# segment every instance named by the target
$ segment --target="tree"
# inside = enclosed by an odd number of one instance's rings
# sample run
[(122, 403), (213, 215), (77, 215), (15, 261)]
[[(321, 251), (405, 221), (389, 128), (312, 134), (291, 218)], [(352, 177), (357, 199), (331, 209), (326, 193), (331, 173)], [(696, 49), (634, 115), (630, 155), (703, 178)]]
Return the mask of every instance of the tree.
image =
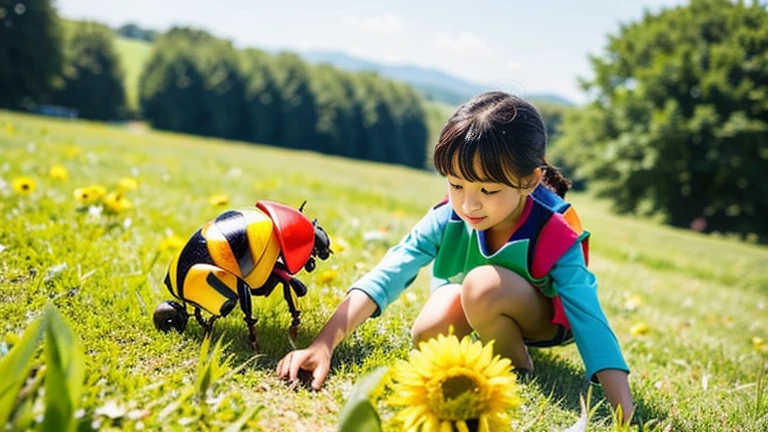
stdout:
[(349, 135), (355, 131), (359, 132), (361, 125), (355, 114), (354, 92), (347, 74), (329, 65), (324, 64), (311, 68), (311, 81), (313, 92), (316, 96), (317, 114), (316, 132), (317, 149), (324, 153), (349, 156), (355, 156), (352, 150), (353, 143)]
[(139, 88), (141, 115), (156, 128), (195, 134), (203, 134), (203, 120), (207, 114), (205, 103), (205, 84), (203, 74), (199, 68), (193, 51), (188, 43), (178, 39), (161, 39), (157, 43), (151, 57), (141, 75)]
[(230, 138), (239, 138), (242, 131), (243, 96), (245, 85), (241, 74), (238, 55), (230, 41), (217, 39), (205, 31), (187, 28), (172, 28), (160, 38), (140, 80), (140, 103), (143, 114), (155, 127), (189, 133)]
[(311, 88), (309, 72), (309, 66), (296, 54), (284, 52), (277, 55), (275, 61), (276, 79), (281, 96), (283, 117), (282, 119), (281, 144), (286, 147), (300, 149), (315, 149), (317, 144), (315, 140), (316, 136), (315, 131), (317, 120), (317, 110), (315, 96)]
[(603, 195), (611, 197), (618, 211), (661, 214), (673, 225), (757, 235), (764, 240), (768, 239), (768, 183), (763, 177), (768, 167), (768, 11), (756, 1), (750, 5), (726, 0), (692, 0), (689, 5), (646, 15), (641, 21), (623, 26), (618, 35), (611, 37), (604, 55), (591, 58), (595, 78), (583, 83), (594, 99), (589, 105), (566, 116), (562, 139), (557, 143), (583, 176)]
[(355, 152), (356, 157), (374, 161), (394, 163), (396, 162), (391, 148), (395, 142), (396, 138), (395, 122), (390, 102), (386, 99), (386, 84), (375, 72), (362, 72), (355, 75), (355, 100), (359, 107), (363, 128), (363, 133)]
[(76, 108), (80, 117), (97, 120), (110, 120), (127, 117), (126, 97), (124, 86), (124, 74), (114, 47), (114, 33), (103, 24), (92, 22), (71, 22), (66, 26), (65, 49), (65, 65), (63, 69), (63, 80), (51, 94), (51, 100), (53, 104)]
[(277, 85), (272, 57), (267, 52), (251, 48), (240, 51), (241, 65), (241, 72), (245, 81), (244, 100), (245, 107), (242, 119), (242, 135), (245, 140), (259, 143), (276, 144), (280, 142), (282, 127), (282, 102), (280, 90)]
[(61, 70), (63, 57), (60, 26), (56, 12), (50, 0), (29, 0), (22, 2), (11, 0), (0, 0), (0, 55), (0, 107), (17, 109), (23, 106), (39, 103), (53, 86)]

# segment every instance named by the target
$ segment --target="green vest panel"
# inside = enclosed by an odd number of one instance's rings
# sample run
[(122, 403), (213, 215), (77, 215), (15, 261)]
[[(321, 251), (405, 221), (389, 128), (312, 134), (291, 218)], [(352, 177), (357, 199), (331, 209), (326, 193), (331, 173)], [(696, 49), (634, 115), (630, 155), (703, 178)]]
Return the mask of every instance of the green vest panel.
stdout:
[(482, 251), (477, 231), (467, 228), (463, 221), (450, 220), (447, 224), (443, 234), (442, 241), (433, 265), (433, 275), (438, 278), (446, 279), (451, 283), (461, 284), (466, 274), (476, 267), (484, 265), (497, 265), (508, 269), (523, 277), (536, 287), (540, 289), (545, 296), (554, 297), (556, 293), (549, 276), (537, 279), (531, 276), (528, 266), (530, 239), (523, 239), (508, 243), (491, 256), (485, 256)]

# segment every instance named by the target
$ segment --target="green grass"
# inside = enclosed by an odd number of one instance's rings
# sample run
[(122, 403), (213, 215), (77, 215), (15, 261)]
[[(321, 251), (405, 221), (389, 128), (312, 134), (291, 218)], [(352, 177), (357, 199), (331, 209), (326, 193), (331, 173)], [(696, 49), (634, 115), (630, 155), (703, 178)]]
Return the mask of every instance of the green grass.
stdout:
[[(262, 352), (254, 359), (239, 310), (215, 324), (214, 339), (224, 338), (220, 364), (206, 363), (218, 379), (202, 388), (199, 383), (202, 330), (192, 319), (185, 334), (160, 334), (153, 327), (150, 316), (157, 303), (170, 298), (161, 281), (172, 252), (160, 248), (170, 232), (184, 238), (225, 208), (211, 206), (207, 198), (220, 192), (229, 196), (229, 207), (249, 207), (258, 199), (272, 199), (296, 206), (308, 199), (306, 211), (334, 237), (336, 253), (312, 274), (300, 273), (310, 292), (300, 303), (304, 323), (296, 345), (307, 346), (341, 299), (351, 283), (373, 265), (445, 191), (444, 180), (428, 172), (254, 145), (83, 122), (48, 119), (0, 111), (0, 317), (0, 342), (10, 346), (47, 303), (53, 303), (80, 338), (86, 355), (86, 377), (81, 399), (82, 423), (133, 431), (140, 423), (149, 430), (196, 428), (220, 430), (253, 409), (258, 412), (245, 425), (256, 430), (335, 430), (337, 417), (355, 383), (368, 372), (406, 356), (410, 347), (409, 328), (428, 292), (428, 275), (425, 270), (410, 290), (378, 319), (368, 321), (337, 348), (329, 380), (320, 392), (288, 387), (273, 374), (276, 362), (292, 348), (287, 336), (290, 317), (280, 295), (255, 301)], [(630, 381), (643, 421), (655, 420), (677, 431), (727, 430), (760, 431), (768, 425), (768, 398), (757, 381), (767, 359), (753, 348), (752, 337), (768, 338), (768, 248), (686, 232), (608, 213), (606, 204), (581, 193), (570, 196), (592, 236), (590, 265), (600, 281), (600, 298), (632, 370)], [(523, 389), (525, 412), (519, 423), (532, 431), (563, 430), (579, 418), (579, 397), (589, 389), (575, 345), (533, 352), (538, 373)], [(122, 177), (137, 176), (140, 187), (125, 194), (134, 207), (121, 215), (94, 215), (78, 211), (72, 190), (96, 183), (112, 189)], [(12, 192), (10, 182), (21, 175), (36, 179), (37, 189), (26, 197)], [(57, 162), (68, 168), (68, 181), (49, 180), (48, 168)], [(605, 406), (592, 419), (591, 430), (610, 430)], [(365, 232), (384, 231), (385, 241), (364, 241)], [(634, 336), (630, 329), (642, 321), (650, 327), (648, 334)], [(322, 284), (317, 277), (329, 268), (337, 271), (335, 278)], [(592, 403), (603, 397), (599, 388)]]
[(121, 60), (123, 69), (125, 74), (125, 81), (126, 95), (129, 107), (132, 111), (137, 111), (138, 107), (138, 96), (139, 78), (146, 63), (149, 59), (152, 51), (152, 44), (147, 42), (115, 36), (115, 48), (118, 56)]

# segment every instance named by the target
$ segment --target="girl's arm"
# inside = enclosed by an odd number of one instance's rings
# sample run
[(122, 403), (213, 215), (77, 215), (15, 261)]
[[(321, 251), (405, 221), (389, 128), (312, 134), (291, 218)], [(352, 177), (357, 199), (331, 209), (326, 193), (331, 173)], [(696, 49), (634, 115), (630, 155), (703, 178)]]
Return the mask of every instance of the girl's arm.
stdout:
[(596, 373), (598, 379), (603, 387), (606, 397), (615, 411), (620, 405), (622, 412), (622, 416), (617, 419), (621, 424), (631, 420), (634, 407), (631, 393), (628, 382), (628, 376), (625, 371), (616, 369), (606, 369)]
[(278, 363), (277, 372), (280, 377), (296, 381), (300, 369), (311, 371), (313, 376), (312, 387), (318, 390), (326, 378), (330, 368), (330, 360), (334, 349), (345, 337), (369, 317), (380, 314), (415, 278), (421, 268), (434, 258), (442, 235), (442, 231), (450, 214), (450, 206), (440, 206), (429, 211), (396, 246), (392, 247), (377, 266), (353, 284), (345, 299), (339, 306), (310, 346), (305, 349), (290, 352)]
[(298, 378), (299, 369), (311, 371), (313, 378), (311, 385), (313, 389), (317, 390), (321, 387), (329, 372), (332, 353), (336, 346), (351, 332), (376, 311), (377, 306), (365, 293), (359, 290), (353, 289), (339, 306), (309, 347), (302, 350), (296, 350), (289, 353), (278, 363), (277, 369), (278, 377), (287, 378), (294, 383)]

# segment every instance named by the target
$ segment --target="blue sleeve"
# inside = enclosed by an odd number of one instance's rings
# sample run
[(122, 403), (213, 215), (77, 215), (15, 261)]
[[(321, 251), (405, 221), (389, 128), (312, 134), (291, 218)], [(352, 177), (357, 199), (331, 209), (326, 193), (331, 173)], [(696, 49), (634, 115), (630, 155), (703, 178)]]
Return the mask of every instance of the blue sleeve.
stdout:
[(599, 303), (597, 292), (597, 281), (594, 275), (587, 269), (582, 249), (581, 243), (577, 243), (568, 250), (555, 265), (550, 273), (558, 293), (561, 298), (566, 315), (571, 325), (577, 347), (585, 365), (587, 376), (591, 381), (596, 381), (595, 373), (607, 369), (617, 369), (629, 372), (616, 338)]
[(435, 258), (442, 236), (443, 231), (450, 215), (451, 205), (441, 205), (435, 209), (431, 209), (411, 230), (398, 244), (391, 248), (379, 263), (369, 272), (353, 284), (351, 289), (358, 289), (366, 293), (377, 305), (377, 310), (373, 316), (378, 316), (411, 284), (418, 274), (419, 270)]

